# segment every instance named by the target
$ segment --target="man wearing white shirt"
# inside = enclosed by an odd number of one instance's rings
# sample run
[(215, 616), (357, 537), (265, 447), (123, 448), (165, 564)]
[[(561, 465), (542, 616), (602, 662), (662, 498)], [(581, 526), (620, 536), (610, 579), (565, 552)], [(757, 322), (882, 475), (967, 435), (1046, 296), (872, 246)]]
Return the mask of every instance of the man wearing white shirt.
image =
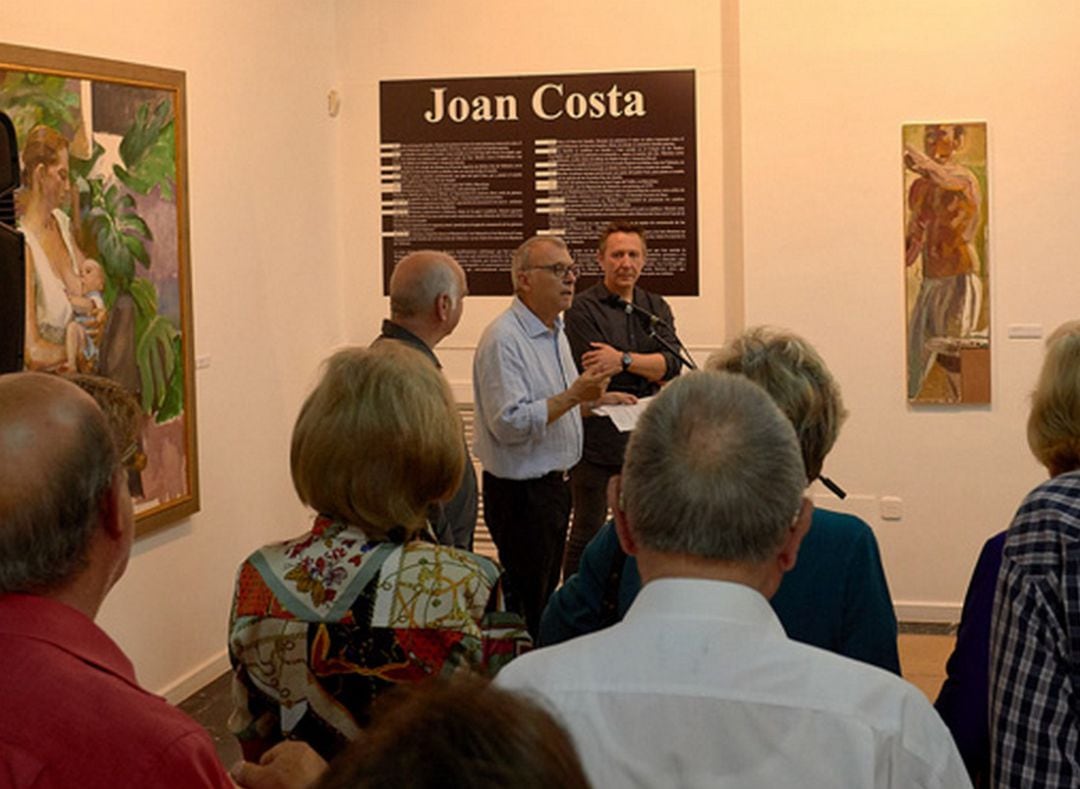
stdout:
[(484, 330), (474, 358), (473, 379), (476, 413), (474, 450), (484, 469), (482, 488), (484, 516), (512, 588), (522, 604), (530, 632), (536, 635), (540, 614), (558, 581), (571, 503), (568, 472), (581, 458), (583, 437), (581, 408), (593, 402), (623, 402), (625, 395), (603, 397), (610, 376), (587, 368), (579, 375), (563, 328), (562, 313), (572, 302), (578, 270), (563, 240), (539, 235), (526, 241), (514, 253), (510, 264), (515, 300)]
[(533, 691), (548, 702), (569, 729), (594, 787), (738, 787), (963, 788), (971, 785), (950, 734), (921, 691), (885, 671), (788, 639), (767, 601), (793, 564), (812, 515), (795, 431), (764, 390), (741, 376), (697, 371), (670, 383), (642, 416), (628, 447), (622, 477), (613, 485), (611, 502), (620, 541), (627, 553), (636, 556), (645, 586), (622, 622), (606, 630), (525, 655), (503, 669), (496, 681), (507, 688)]

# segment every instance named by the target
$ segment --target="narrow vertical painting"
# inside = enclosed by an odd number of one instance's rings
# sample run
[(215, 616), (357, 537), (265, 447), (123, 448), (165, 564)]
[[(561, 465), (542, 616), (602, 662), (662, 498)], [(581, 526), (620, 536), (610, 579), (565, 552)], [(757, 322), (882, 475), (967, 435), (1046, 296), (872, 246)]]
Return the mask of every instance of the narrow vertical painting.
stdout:
[(22, 185), (15, 197), (15, 220), (24, 240), (26, 267), (25, 368), (56, 373), (89, 373), (115, 380), (136, 397), (144, 414), (139, 439), (125, 454), (140, 534), (198, 511), (198, 498), (188, 226), (183, 72), (0, 44), (0, 109), (15, 123)]
[(907, 346), (907, 398), (910, 403), (985, 404), (990, 402), (990, 316), (989, 301), (987, 127), (983, 122), (960, 122), (903, 125), (902, 136), (904, 191)]

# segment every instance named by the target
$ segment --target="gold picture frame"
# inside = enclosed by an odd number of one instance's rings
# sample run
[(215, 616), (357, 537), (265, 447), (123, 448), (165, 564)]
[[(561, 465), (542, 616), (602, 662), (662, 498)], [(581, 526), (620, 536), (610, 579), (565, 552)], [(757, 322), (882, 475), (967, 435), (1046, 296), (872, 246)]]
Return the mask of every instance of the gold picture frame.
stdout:
[(26, 251), (27, 293), (26, 368), (50, 371), (78, 370), (103, 375), (121, 383), (138, 398), (146, 416), (129, 478), (136, 509), (137, 535), (145, 535), (199, 511), (199, 497), (188, 200), (185, 72), (0, 43), (0, 108), (15, 123), (24, 181), (16, 198), (16, 217), (46, 218), (40, 231), (29, 218), (22, 228)]

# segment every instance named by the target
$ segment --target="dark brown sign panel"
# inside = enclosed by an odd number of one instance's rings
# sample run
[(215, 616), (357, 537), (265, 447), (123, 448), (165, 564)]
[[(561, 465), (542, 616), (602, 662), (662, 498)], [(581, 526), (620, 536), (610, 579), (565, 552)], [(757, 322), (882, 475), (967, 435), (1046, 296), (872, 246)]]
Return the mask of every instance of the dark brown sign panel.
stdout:
[(597, 233), (612, 219), (636, 221), (647, 229), (649, 262), (641, 281), (647, 289), (667, 295), (698, 295), (698, 253), (694, 74), (691, 70), (544, 76), (410, 80), (380, 82), (380, 150), (384, 291), (394, 262), (410, 251), (432, 247), (452, 254), (468, 272), (470, 293), (481, 295), (510, 294), (510, 252), (525, 239), (540, 232), (559, 235), (566, 241), (589, 282), (600, 272), (595, 257)]

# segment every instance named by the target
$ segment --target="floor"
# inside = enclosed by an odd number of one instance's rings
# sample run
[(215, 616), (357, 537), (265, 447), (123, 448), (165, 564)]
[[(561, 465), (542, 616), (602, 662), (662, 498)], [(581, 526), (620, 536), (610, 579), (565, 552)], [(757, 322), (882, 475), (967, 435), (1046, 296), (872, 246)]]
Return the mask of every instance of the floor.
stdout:
[[(918, 687), (933, 701), (944, 679), (944, 665), (953, 647), (954, 631), (950, 626), (902, 624), (898, 642), (903, 676)], [(181, 703), (179, 707), (201, 723), (213, 737), (223, 764), (230, 766), (240, 759), (240, 750), (234, 738), (228, 733), (226, 722), (231, 709), (230, 676), (227, 672)]]

